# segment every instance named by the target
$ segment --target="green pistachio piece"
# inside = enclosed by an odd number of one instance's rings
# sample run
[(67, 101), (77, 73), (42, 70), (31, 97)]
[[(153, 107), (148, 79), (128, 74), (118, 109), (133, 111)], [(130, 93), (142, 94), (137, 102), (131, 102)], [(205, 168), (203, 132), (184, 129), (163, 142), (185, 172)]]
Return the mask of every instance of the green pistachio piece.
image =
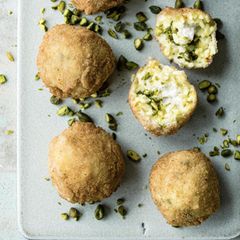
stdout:
[(63, 220), (68, 220), (69, 219), (69, 215), (67, 213), (63, 213), (62, 212), (61, 217)]
[(149, 41), (152, 40), (152, 36), (151, 33), (146, 33), (143, 37), (143, 38), (145, 41)]
[(68, 120), (68, 125), (71, 126), (72, 126), (73, 123), (77, 121), (76, 120), (75, 118), (72, 118)]
[(205, 80), (201, 81), (198, 85), (198, 86), (200, 90), (204, 90), (209, 88), (211, 84), (211, 82), (207, 80)]
[(234, 154), (234, 159), (236, 160), (240, 160), (240, 151), (236, 150)]
[(210, 103), (214, 102), (218, 99), (217, 98), (215, 94), (209, 94), (207, 97), (207, 101)]
[(63, 13), (66, 7), (66, 5), (65, 1), (60, 1), (60, 2), (57, 7), (57, 10), (61, 12), (62, 13)]
[(138, 22), (146, 22), (148, 19), (144, 13), (142, 12), (138, 12), (136, 15), (136, 19), (137, 17)]
[(141, 156), (139, 154), (132, 150), (128, 150), (127, 153), (127, 157), (131, 160), (137, 162), (139, 162), (141, 160)]
[(79, 218), (80, 217), (80, 213), (77, 209), (72, 207), (73, 208), (70, 208), (68, 215), (72, 218)]
[(76, 113), (77, 116), (80, 122), (93, 122), (93, 120), (86, 114), (80, 111)]
[(153, 14), (157, 14), (161, 12), (159, 11), (163, 10), (158, 6), (152, 5), (154, 6), (150, 6), (149, 8), (150, 10)]
[(134, 40), (134, 45), (136, 50), (141, 50), (144, 46), (143, 40), (139, 38), (138, 38)]
[(0, 75), (0, 84), (5, 84), (7, 81), (7, 79), (5, 75), (1, 74)]
[(218, 90), (216, 86), (215, 85), (211, 85), (210, 87), (209, 85), (208, 92), (210, 94), (217, 94), (218, 92)]
[(82, 26), (87, 26), (88, 25), (88, 21), (87, 18), (83, 17), (80, 21), (79, 25)]
[(100, 204), (99, 204), (95, 210), (95, 218), (98, 220), (100, 220), (104, 218), (105, 213), (104, 206)]
[(108, 31), (109, 36), (110, 36), (115, 39), (118, 39), (118, 35), (117, 34), (114, 30), (110, 29)]
[(62, 101), (61, 99), (55, 96), (53, 96), (50, 98), (50, 102), (55, 105), (59, 105)]
[(224, 112), (225, 114), (223, 107), (221, 107), (216, 111), (215, 115), (220, 118), (220, 117), (224, 116)]
[(224, 157), (229, 157), (233, 154), (232, 151), (233, 150), (227, 149), (223, 149), (221, 152), (221, 156)]
[(176, 0), (175, 3), (175, 8), (183, 8), (184, 6), (184, 4), (182, 0)]
[(120, 215), (124, 218), (127, 214), (127, 211), (125, 207), (121, 205), (122, 206), (119, 206), (117, 210)]
[(136, 63), (132, 61), (127, 61), (126, 64), (126, 68), (129, 70), (134, 70), (140, 66)]
[(135, 22), (134, 24), (134, 28), (138, 31), (146, 31), (148, 28), (147, 24), (144, 22)]
[(12, 54), (10, 52), (6, 52), (6, 55), (9, 61), (14, 62), (14, 58)]
[(203, 4), (201, 0), (196, 0), (193, 6), (195, 9), (199, 9), (202, 10), (203, 8)]

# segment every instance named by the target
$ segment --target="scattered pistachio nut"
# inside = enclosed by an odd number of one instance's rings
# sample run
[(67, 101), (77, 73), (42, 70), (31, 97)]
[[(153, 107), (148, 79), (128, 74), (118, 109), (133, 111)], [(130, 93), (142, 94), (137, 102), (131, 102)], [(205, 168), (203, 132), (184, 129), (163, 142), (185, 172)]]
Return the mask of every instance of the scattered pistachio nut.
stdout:
[(93, 120), (86, 114), (81, 111), (78, 111), (76, 114), (76, 115), (78, 118), (80, 122), (93, 122)]
[(0, 75), (0, 84), (5, 84), (7, 81), (7, 79), (5, 75), (1, 74)]
[(69, 219), (69, 215), (67, 213), (63, 213), (62, 212), (61, 217), (63, 220), (68, 220)]
[(139, 162), (141, 160), (141, 156), (139, 154), (132, 150), (128, 150), (127, 153), (127, 157), (131, 160), (137, 162)]
[(100, 204), (99, 204), (95, 210), (95, 218), (98, 220), (100, 220), (104, 218), (105, 213), (104, 206)]
[(157, 6), (153, 5), (149, 7), (150, 11), (154, 14), (156, 14), (160, 13), (161, 9), (159, 6)]
[(10, 52), (6, 52), (6, 55), (9, 61), (14, 62), (14, 60), (15, 60), (13, 56)]

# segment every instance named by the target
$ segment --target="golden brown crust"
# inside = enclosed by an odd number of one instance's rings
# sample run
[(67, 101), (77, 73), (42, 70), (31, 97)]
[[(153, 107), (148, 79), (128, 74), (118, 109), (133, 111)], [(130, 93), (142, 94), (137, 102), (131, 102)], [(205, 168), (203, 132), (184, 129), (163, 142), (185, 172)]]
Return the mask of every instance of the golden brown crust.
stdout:
[(150, 189), (153, 200), (156, 205), (166, 219), (168, 223), (174, 226), (186, 226), (199, 225), (211, 215), (216, 212), (220, 205), (220, 195), (219, 184), (216, 172), (211, 162), (204, 154), (199, 151), (189, 150), (184, 151), (179, 151), (168, 153), (161, 157), (155, 164), (152, 169), (150, 176)]
[(111, 8), (118, 6), (124, 3), (124, 0), (72, 0), (72, 2), (75, 6), (78, 9), (85, 12), (87, 14), (92, 14), (110, 9)]
[(53, 183), (56, 187), (61, 197), (73, 203), (79, 203), (100, 201), (105, 198), (110, 196), (119, 186), (125, 170), (125, 164), (123, 155), (120, 146), (114, 141), (112, 137), (101, 128), (91, 123), (84, 123), (76, 122), (69, 128), (65, 130), (51, 141), (49, 148), (49, 172)]
[(87, 97), (96, 92), (114, 71), (115, 67), (115, 58), (111, 49), (107, 42), (95, 33), (84, 28), (62, 24), (54, 27), (48, 32), (45, 35), (39, 49), (37, 60), (37, 64), (40, 76), (44, 83), (50, 90), (52, 94), (61, 98), (69, 97), (78, 98), (82, 98)]

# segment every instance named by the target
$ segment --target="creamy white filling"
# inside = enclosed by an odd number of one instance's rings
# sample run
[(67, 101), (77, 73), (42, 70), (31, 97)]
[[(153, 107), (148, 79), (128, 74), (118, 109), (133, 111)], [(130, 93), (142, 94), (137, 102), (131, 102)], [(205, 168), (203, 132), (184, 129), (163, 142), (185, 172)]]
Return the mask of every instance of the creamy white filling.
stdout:
[[(148, 116), (150, 121), (154, 123), (162, 126), (166, 126), (178, 123), (179, 118), (180, 118), (189, 112), (189, 102), (191, 106), (191, 104), (194, 100), (195, 94), (189, 94), (193, 91), (193, 87), (187, 81), (187, 77), (183, 71), (179, 71), (174, 68), (167, 66), (161, 65), (157, 60), (151, 60), (146, 66), (139, 70), (135, 77), (134, 83), (134, 98), (135, 106), (138, 112), (144, 117)], [(145, 76), (149, 76), (147, 80)]]

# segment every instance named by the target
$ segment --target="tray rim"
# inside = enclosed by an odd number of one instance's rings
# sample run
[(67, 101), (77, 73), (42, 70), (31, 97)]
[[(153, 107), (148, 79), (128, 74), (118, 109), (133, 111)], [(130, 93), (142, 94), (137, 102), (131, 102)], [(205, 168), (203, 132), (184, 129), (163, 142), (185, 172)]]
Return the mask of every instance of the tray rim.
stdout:
[[(88, 237), (62, 237), (40, 234), (37, 235), (28, 231), (24, 228), (23, 217), (21, 210), (22, 210), (22, 185), (21, 181), (22, 177), (21, 151), (22, 153), (21, 144), (22, 127), (21, 114), (21, 95), (22, 91), (21, 84), (21, 69), (22, 49), (21, 40), (23, 30), (22, 17), (22, 13), (23, 13), (22, 9), (24, 0), (19, 0), (17, 10), (18, 14), (17, 33), (17, 54), (18, 58), (17, 65), (17, 226), (19, 233), (23, 236), (28, 239), (45, 240), (75, 240), (79, 239), (90, 240), (95, 240), (99, 239), (100, 240), (104, 239), (119, 240), (123, 238), (121, 237)], [(201, 237), (196, 238), (184, 237), (175, 238), (174, 240), (190, 239), (199, 240), (218, 240), (233, 239), (240, 236), (240, 225), (239, 229), (234, 233), (226, 235), (227, 236), (209, 238)], [(126, 237), (125, 240), (137, 240), (135, 239), (143, 240), (147, 240), (145, 239), (152, 240), (161, 240), (167, 239), (159, 237), (157, 238), (149, 236), (145, 236), (141, 237)]]

